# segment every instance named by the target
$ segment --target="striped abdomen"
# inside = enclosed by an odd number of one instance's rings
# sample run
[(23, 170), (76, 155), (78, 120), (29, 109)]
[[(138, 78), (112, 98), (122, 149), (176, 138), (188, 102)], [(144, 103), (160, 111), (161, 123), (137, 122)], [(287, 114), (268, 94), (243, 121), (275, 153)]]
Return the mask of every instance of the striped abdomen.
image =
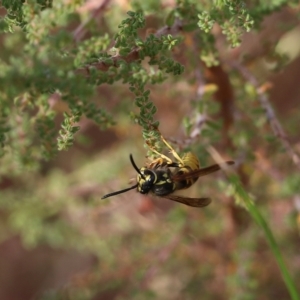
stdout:
[(198, 159), (195, 155), (190, 152), (187, 152), (182, 158), (183, 164), (184, 165), (179, 167), (179, 169), (175, 171), (172, 175), (172, 179), (173, 179), (176, 186), (176, 189), (184, 189), (188, 188), (197, 181), (198, 177), (197, 176), (188, 178), (185, 178), (185, 175), (191, 172), (196, 171), (200, 169), (200, 164)]

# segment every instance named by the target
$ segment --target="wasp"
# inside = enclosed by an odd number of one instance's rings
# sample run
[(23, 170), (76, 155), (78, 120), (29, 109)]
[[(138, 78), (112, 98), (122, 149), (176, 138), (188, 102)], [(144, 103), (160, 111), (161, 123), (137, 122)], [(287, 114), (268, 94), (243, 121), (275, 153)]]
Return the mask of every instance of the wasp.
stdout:
[[(196, 182), (198, 178), (212, 173), (221, 169), (221, 165), (215, 164), (204, 168), (200, 168), (200, 164), (198, 158), (193, 153), (189, 152), (185, 153), (181, 158), (172, 147), (168, 143), (161, 135), (161, 138), (164, 143), (169, 149), (176, 161), (173, 161), (168, 157), (152, 148), (150, 149), (159, 156), (159, 157), (148, 164), (144, 167), (138, 168), (133, 159), (133, 157), (130, 153), (130, 160), (133, 167), (137, 173), (137, 183), (131, 187), (107, 194), (100, 199), (103, 199), (126, 192), (135, 188), (139, 193), (144, 194), (153, 193), (151, 194), (194, 207), (204, 207), (211, 203), (211, 199), (207, 197), (197, 198), (191, 198), (175, 195), (172, 193), (178, 190), (187, 189)], [(231, 165), (235, 163), (232, 161), (227, 161), (223, 164)]]

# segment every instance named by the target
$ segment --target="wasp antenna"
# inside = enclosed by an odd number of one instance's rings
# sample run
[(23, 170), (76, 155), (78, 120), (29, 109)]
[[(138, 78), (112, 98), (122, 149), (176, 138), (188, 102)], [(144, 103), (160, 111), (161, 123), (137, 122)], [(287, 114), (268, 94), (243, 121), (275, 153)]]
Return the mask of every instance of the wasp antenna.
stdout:
[(124, 193), (135, 188), (137, 188), (138, 184), (135, 184), (135, 185), (125, 189), (119, 191), (113, 192), (105, 195), (100, 199), (105, 199), (109, 197), (123, 193)]
[(145, 176), (142, 174), (137, 166), (134, 161), (133, 158), (132, 154), (130, 154), (130, 160), (132, 165), (139, 175), (144, 179), (145, 179)]

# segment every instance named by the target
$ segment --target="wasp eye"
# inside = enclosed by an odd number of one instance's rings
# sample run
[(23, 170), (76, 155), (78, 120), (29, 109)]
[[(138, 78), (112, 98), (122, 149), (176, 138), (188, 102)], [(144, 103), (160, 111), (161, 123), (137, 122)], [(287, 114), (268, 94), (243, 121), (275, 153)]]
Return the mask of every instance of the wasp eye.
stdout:
[(144, 178), (139, 178), (138, 181), (138, 191), (143, 194), (147, 194), (152, 189), (155, 184), (156, 180), (157, 182), (157, 177), (155, 173), (152, 171), (147, 169), (141, 171), (141, 176), (142, 174)]
[(150, 183), (155, 183), (156, 179), (156, 177), (155, 173), (149, 170), (145, 170), (144, 174), (146, 178), (146, 181)]

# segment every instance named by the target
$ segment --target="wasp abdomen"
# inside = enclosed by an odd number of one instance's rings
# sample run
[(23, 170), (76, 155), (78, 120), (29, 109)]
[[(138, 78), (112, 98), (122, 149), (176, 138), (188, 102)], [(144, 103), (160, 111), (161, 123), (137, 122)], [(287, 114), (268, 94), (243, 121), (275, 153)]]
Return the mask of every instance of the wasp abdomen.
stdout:
[(176, 180), (176, 189), (184, 189), (188, 188), (192, 185), (197, 181), (198, 177), (188, 178), (184, 178), (184, 175), (196, 170), (200, 169), (200, 164), (198, 159), (193, 153), (189, 152), (182, 157), (183, 164), (184, 164), (174, 175), (174, 177), (176, 177), (180, 178), (182, 174), (182, 180)]
[(183, 178), (175, 181), (176, 189), (186, 189), (188, 188), (196, 182), (198, 178), (197, 177), (193, 178), (184, 178), (184, 175), (189, 173), (192, 171), (191, 168), (188, 167), (182, 168), (178, 172), (174, 174), (174, 177)]
[(200, 168), (200, 164), (198, 158), (193, 153), (189, 152), (183, 155), (182, 160), (184, 165), (181, 167), (186, 167), (191, 169), (192, 171), (197, 170)]

